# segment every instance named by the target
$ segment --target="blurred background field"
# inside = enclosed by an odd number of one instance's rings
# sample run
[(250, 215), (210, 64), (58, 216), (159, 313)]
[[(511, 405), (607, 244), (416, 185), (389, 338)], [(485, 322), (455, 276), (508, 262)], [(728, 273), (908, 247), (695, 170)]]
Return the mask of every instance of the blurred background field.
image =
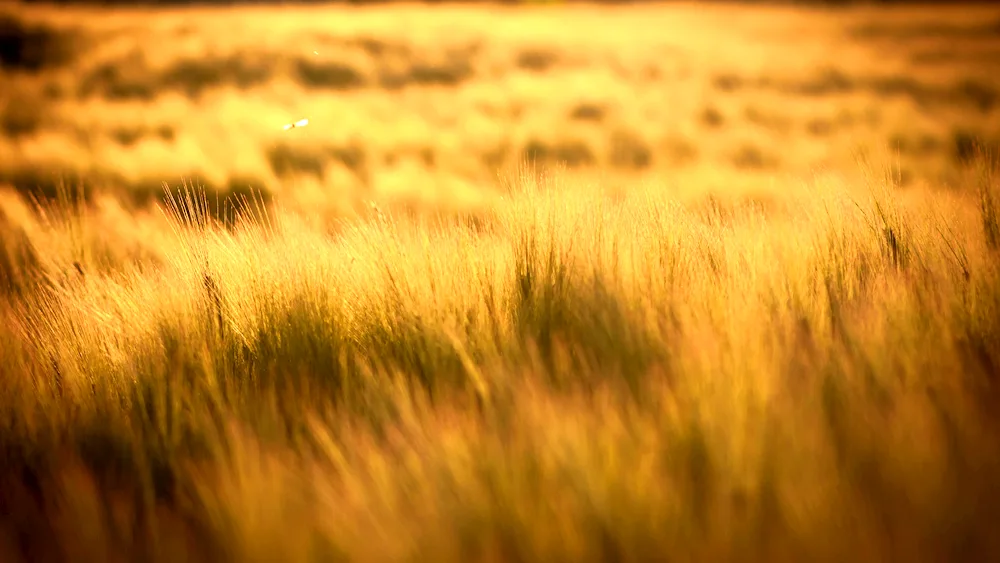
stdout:
[[(80, 181), (141, 204), (162, 193), (162, 185), (194, 181), (212, 191), (246, 193), (250, 187), (310, 213), (351, 213), (372, 200), (442, 205), (483, 203), (500, 173), (526, 160), (624, 184), (652, 178), (687, 188), (716, 190), (765, 185), (768, 178), (853, 168), (858, 154), (873, 151), (898, 168), (903, 183), (956, 184), (976, 138), (996, 144), (1000, 123), (1000, 10), (986, 6), (823, 9), (681, 2), (667, 5), (520, 7), (443, 5), (180, 8), (162, 11), (8, 7), (0, 20), (0, 36), (6, 45), (0, 81), (0, 184), (52, 193), (59, 180)], [(308, 118), (308, 127), (284, 131), (283, 125)]]

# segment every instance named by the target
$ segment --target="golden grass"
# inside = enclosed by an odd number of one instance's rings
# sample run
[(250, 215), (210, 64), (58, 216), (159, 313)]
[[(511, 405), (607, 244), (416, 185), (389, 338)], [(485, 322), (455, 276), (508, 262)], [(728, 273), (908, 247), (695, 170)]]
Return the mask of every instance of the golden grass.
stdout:
[[(357, 560), (645, 560), (650, 556), (689, 560), (937, 559), (994, 557), (995, 477), (1000, 461), (995, 422), (996, 366), (1000, 358), (1000, 275), (993, 208), (968, 198), (927, 197), (906, 204), (889, 184), (872, 179), (870, 200), (856, 200), (830, 181), (795, 199), (794, 214), (769, 213), (757, 204), (711, 200), (708, 205), (686, 206), (659, 191), (638, 189), (617, 197), (524, 175), (486, 217), (380, 215), (332, 233), (318, 232), (290, 214), (261, 211), (225, 229), (191, 191), (171, 197), (171, 234), (158, 243), (162, 263), (141, 270), (128, 256), (102, 274), (72, 252), (100, 249), (87, 235), (98, 215), (68, 213), (32, 244), (44, 258), (38, 280), (9, 305), (3, 346), (5, 502), (20, 502), (27, 516), (5, 522), (4, 530), (46, 538), (37, 544), (90, 560), (126, 553), (156, 558), (196, 557), (255, 560), (327, 558)], [(997, 182), (984, 173), (982, 202), (997, 200)]]
[[(456, 6), (328, 7), (167, 10), (150, 19), (148, 10), (87, 11), (18, 8), (14, 18), (50, 28), (39, 72), (9, 65), (0, 71), (12, 86), (0, 93), (0, 178), (25, 191), (41, 186), (51, 195), (58, 177), (80, 178), (143, 202), (159, 196), (161, 184), (194, 180), (216, 192), (245, 191), (248, 185), (281, 198), (286, 206), (327, 215), (355, 214), (369, 200), (437, 207), (488, 204), (497, 170), (509, 170), (525, 159), (572, 166), (587, 176), (596, 171), (661, 180), (682, 173), (697, 185), (754, 182), (778, 172), (801, 174), (852, 166), (857, 151), (897, 149), (905, 180), (958, 185), (954, 167), (967, 156), (975, 138), (998, 143), (1000, 86), (988, 55), (1000, 49), (1000, 12), (990, 7), (859, 9), (831, 10), (681, 3), (623, 8), (583, 6), (517, 8)], [(285, 132), (282, 125), (308, 117), (310, 126)]]
[[(25, 101), (62, 89), (31, 122), (11, 109), (0, 164), (15, 188), (0, 195), (0, 560), (289, 561), (882, 561), (997, 560), (1000, 453), (997, 375), (1000, 364), (1000, 186), (996, 147), (974, 145), (997, 121), (993, 76), (970, 61), (989, 47), (995, 12), (821, 11), (682, 5), (662, 7), (311, 9), (160, 11), (154, 21), (123, 10), (99, 17), (24, 11), (18, 17), (83, 28), (84, 56), (34, 72), (5, 69)], [(215, 195), (242, 174), (261, 193), (222, 213)], [(33, 185), (50, 164), (83, 178), (82, 190)], [(190, 172), (209, 186), (163, 191), (157, 182)], [(963, 59), (963, 64), (924, 67), (933, 48)], [(856, 160), (889, 142), (894, 155)], [(312, 124), (285, 133), (280, 126), (302, 116)], [(529, 155), (539, 167), (515, 167)], [(15, 93), (0, 93), (8, 111)]]

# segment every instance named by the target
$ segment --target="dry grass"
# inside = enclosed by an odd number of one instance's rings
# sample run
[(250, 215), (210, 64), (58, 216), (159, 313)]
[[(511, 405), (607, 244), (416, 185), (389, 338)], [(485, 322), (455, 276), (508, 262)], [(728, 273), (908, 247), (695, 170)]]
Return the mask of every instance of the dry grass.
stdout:
[[(1000, 164), (987, 132), (997, 130), (996, 79), (972, 60), (996, 39), (987, 23), (998, 12), (841, 11), (679, 6), (674, 7), (493, 9), (487, 8), (313, 9), (162, 12), (154, 21), (123, 11), (93, 19), (24, 11), (55, 30), (75, 26), (82, 55), (68, 62), (59, 46), (41, 49), (19, 68), (5, 59), (0, 167), (16, 189), (0, 191), (0, 560), (287, 561), (884, 561), (999, 560), (1000, 477)], [(196, 176), (209, 189), (161, 189), (159, 180)], [(280, 126), (302, 116), (312, 123), (286, 133)], [(213, 191), (249, 196), (224, 206)], [(900, 149), (887, 159), (874, 153), (888, 142)], [(66, 177), (84, 180), (80, 191), (59, 186)], [(539, 167), (516, 167), (527, 156)]]
[[(141, 204), (158, 197), (163, 180), (175, 187), (190, 179), (221, 193), (250, 187), (279, 196), (287, 207), (330, 216), (356, 213), (367, 200), (401, 200), (434, 207), (488, 203), (496, 174), (528, 158), (545, 165), (566, 164), (589, 176), (595, 171), (660, 180), (681, 174), (693, 185), (758, 182), (778, 169), (794, 174), (853, 166), (856, 152), (896, 149), (906, 181), (959, 184), (955, 169), (968, 156), (972, 138), (998, 143), (1000, 89), (995, 66), (983, 61), (1000, 48), (1000, 11), (987, 7), (829, 10), (681, 4), (622, 8), (579, 6), (521, 8), (395, 5), (390, 13), (378, 7), (162, 10), (153, 21), (142, 11), (104, 12), (18, 8), (6, 26), (22, 29), (23, 56), (5, 61), (0, 73), (13, 86), (0, 92), (0, 181), (52, 195), (60, 177), (81, 178)], [(307, 116), (310, 127), (283, 132), (282, 125)]]

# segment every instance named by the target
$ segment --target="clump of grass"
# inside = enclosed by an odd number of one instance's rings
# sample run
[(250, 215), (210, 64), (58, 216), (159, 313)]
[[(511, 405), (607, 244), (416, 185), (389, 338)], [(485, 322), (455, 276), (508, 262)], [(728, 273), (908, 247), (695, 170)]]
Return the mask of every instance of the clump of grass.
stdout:
[(0, 68), (36, 73), (64, 66), (76, 57), (83, 46), (77, 34), (70, 31), (56, 29), (48, 25), (28, 22), (20, 16), (4, 12), (0, 14)]
[(727, 73), (716, 76), (713, 80), (713, 85), (718, 89), (727, 92), (733, 92), (741, 88), (745, 85), (745, 80), (739, 76)]
[(406, 62), (402, 65), (385, 64), (378, 72), (378, 82), (381, 87), (389, 89), (397, 89), (414, 85), (436, 87), (455, 87), (468, 81), (475, 76), (475, 68), (472, 63), (478, 49), (475, 43), (447, 48), (442, 52), (422, 57), (405, 56)]
[(362, 71), (347, 63), (329, 61), (325, 62), (317, 62), (306, 59), (298, 59), (295, 65), (295, 75), (300, 82), (309, 87), (316, 88), (326, 88), (342, 90), (358, 88), (364, 86), (367, 82), (366, 77)]
[(806, 125), (807, 132), (815, 136), (827, 136), (833, 133), (834, 127), (833, 123), (830, 120), (822, 118), (815, 118), (809, 120)]
[(16, 139), (25, 136), (30, 136), (39, 130), (43, 123), (45, 110), (44, 104), (32, 98), (26, 93), (15, 93), (6, 100), (0, 111), (0, 129), (7, 137)]
[(230, 84), (241, 89), (248, 89), (267, 82), (273, 75), (270, 66), (259, 63), (258, 59), (272, 57), (268, 54), (258, 54), (251, 56), (209, 57), (197, 59), (178, 59), (166, 68), (158, 69), (151, 66), (141, 51), (134, 51), (118, 59), (96, 65), (83, 76), (78, 87), (78, 96), (86, 98), (96, 94), (110, 100), (153, 100), (160, 92), (177, 91), (194, 100), (209, 90)]
[(76, 94), (81, 98), (89, 98), (96, 94), (108, 100), (152, 100), (157, 96), (158, 80), (154, 73), (150, 70), (142, 59), (133, 57), (126, 60), (99, 64), (91, 69), (79, 80)]
[(997, 180), (998, 160), (997, 154), (992, 154), (984, 147), (979, 148), (978, 181), (979, 209), (984, 234), (987, 245), (990, 249), (995, 251), (1000, 250), (1000, 191)]
[(559, 54), (553, 51), (542, 48), (527, 48), (518, 53), (516, 60), (517, 67), (526, 70), (534, 72), (545, 72), (549, 70), (559, 62), (560, 58)]
[(734, 166), (741, 169), (760, 169), (773, 168), (777, 166), (779, 162), (776, 156), (768, 153), (763, 149), (756, 145), (751, 143), (744, 143), (731, 153), (731, 161)]
[(872, 195), (872, 210), (861, 212), (864, 219), (879, 242), (879, 246), (885, 259), (892, 267), (902, 269), (909, 265), (913, 249), (910, 229), (900, 209), (893, 200), (891, 190), (886, 190)]
[(0, 294), (20, 294), (33, 289), (35, 277), (40, 271), (39, 259), (23, 226), (18, 224), (9, 217), (4, 210), (0, 208)]
[(593, 165), (597, 160), (593, 149), (584, 139), (560, 138), (552, 140), (536, 139), (528, 141), (521, 150), (521, 160), (544, 165), (565, 165), (572, 168)]
[(263, 64), (251, 57), (238, 56), (190, 59), (176, 61), (172, 66), (164, 70), (158, 78), (157, 89), (176, 89), (195, 99), (206, 91), (224, 84), (232, 84), (241, 89), (249, 89), (257, 85), (263, 84), (270, 80), (272, 74), (269, 65)]
[(648, 168), (653, 164), (653, 154), (646, 140), (637, 133), (627, 129), (614, 129), (609, 138), (610, 149), (608, 158), (612, 167), (636, 170)]
[(320, 148), (285, 142), (276, 144), (267, 150), (266, 157), (272, 170), (280, 177), (297, 174), (311, 175), (319, 178), (323, 178), (325, 163), (330, 157)]
[(598, 122), (602, 121), (608, 112), (608, 109), (602, 104), (587, 102), (581, 102), (572, 109), (569, 115), (570, 119), (581, 121), (589, 121)]
[(705, 107), (701, 114), (700, 119), (707, 127), (714, 128), (720, 128), (725, 122), (725, 118), (719, 109), (713, 106)]

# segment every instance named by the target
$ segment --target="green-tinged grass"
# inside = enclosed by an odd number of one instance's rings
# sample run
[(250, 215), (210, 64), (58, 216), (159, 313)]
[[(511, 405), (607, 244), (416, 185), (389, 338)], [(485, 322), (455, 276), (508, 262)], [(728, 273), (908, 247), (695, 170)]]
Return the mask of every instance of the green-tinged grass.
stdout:
[(46, 229), (27, 227), (4, 239), (2, 269), (10, 284), (0, 326), (0, 468), (0, 559), (16, 560), (397, 561), (987, 561), (1000, 557), (994, 526), (1000, 516), (997, 368), (1000, 364), (1000, 293), (995, 176), (983, 172), (975, 196), (935, 195), (908, 198), (889, 182), (869, 175), (868, 199), (819, 181), (783, 211), (714, 199), (706, 206), (689, 206), (649, 188), (612, 198), (599, 191), (523, 175), (506, 191), (502, 203), (478, 218), (382, 213), (321, 231), (282, 211), (244, 204), (236, 221), (222, 225), (195, 191), (173, 193), (144, 252), (103, 254), (99, 215), (84, 202), (50, 211)]

